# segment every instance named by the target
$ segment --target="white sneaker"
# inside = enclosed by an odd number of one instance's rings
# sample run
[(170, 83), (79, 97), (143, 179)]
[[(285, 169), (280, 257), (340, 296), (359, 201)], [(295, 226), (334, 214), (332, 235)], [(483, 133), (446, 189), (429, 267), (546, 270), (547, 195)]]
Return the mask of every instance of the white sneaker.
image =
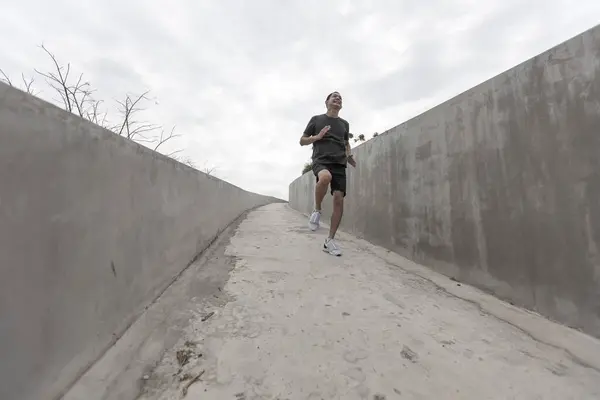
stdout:
[(338, 246), (334, 239), (331, 239), (327, 238), (323, 246), (323, 250), (331, 255), (337, 256), (341, 256), (342, 255), (342, 251), (341, 250)]
[(319, 228), (320, 224), (319, 225), (321, 213), (320, 211), (314, 210), (309, 219), (308, 225), (311, 230), (315, 231)]

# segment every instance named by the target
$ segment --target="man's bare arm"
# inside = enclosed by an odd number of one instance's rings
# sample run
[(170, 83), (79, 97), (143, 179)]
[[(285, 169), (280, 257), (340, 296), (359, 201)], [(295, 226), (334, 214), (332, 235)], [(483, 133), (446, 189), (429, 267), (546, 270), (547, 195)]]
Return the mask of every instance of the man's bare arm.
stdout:
[(303, 135), (300, 140), (300, 145), (303, 146), (311, 144), (317, 141), (322, 139), (330, 128), (329, 124), (323, 128), (317, 135), (313, 136), (307, 136)]
[(300, 139), (300, 145), (303, 146), (309, 145), (319, 140), (320, 139), (316, 137), (318, 136), (305, 136), (303, 135)]
[(349, 142), (350, 141), (346, 141), (346, 152), (347, 160), (348, 162), (351, 166), (356, 167), (356, 162), (352, 155), (351, 148)]

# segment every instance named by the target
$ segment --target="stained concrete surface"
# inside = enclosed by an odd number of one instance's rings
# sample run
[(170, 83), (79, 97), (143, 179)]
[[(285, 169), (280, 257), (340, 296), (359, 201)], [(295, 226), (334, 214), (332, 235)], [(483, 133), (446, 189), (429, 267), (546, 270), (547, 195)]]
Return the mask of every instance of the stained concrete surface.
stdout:
[(58, 398), (71, 383), (113, 343), (148, 304), (155, 299), (194, 258), (205, 249), (220, 231), (248, 209), (278, 200), (250, 192), (196, 170), (117, 135), (24, 92), (0, 83), (0, 400), (34, 400)]
[[(192, 316), (186, 325), (178, 327), (179, 338), (173, 347), (166, 350), (160, 362), (135, 371), (133, 382), (142, 382), (138, 400), (197, 399), (511, 399), (595, 399), (600, 397), (600, 340), (549, 321), (538, 315), (512, 306), (467, 285), (449, 279), (386, 250), (344, 233), (338, 235), (345, 254), (339, 259), (320, 251), (327, 227), (313, 234), (307, 228), (306, 217), (282, 204), (274, 204), (255, 210), (240, 224), (224, 252), (234, 263), (220, 302), (189, 302), (186, 310), (171, 310)], [(79, 395), (67, 399), (130, 399), (135, 398), (108, 394), (98, 398), (92, 378), (80, 387)], [(116, 358), (103, 366), (117, 374), (131, 366)]]
[(231, 237), (247, 213), (245, 213), (225, 229), (206, 251), (186, 269), (176, 281), (146, 310), (114, 345), (71, 387), (61, 400), (124, 400), (136, 398), (145, 384), (144, 376), (152, 373), (153, 368), (167, 350), (176, 345), (183, 336), (190, 320), (194, 319), (201, 310), (210, 310), (224, 306), (231, 298), (223, 289), (236, 258), (225, 255), (225, 250)]
[[(354, 149), (358, 168), (348, 168), (348, 191), (343, 228), (374, 243), (406, 256), (437, 271), (469, 283), (563, 323), (600, 337), (600, 166), (600, 25), (591, 29), (387, 131)], [(302, 212), (311, 212), (313, 205), (314, 176), (310, 172), (290, 184), (289, 205)], [(331, 210), (328, 202), (324, 210), (329, 217)]]

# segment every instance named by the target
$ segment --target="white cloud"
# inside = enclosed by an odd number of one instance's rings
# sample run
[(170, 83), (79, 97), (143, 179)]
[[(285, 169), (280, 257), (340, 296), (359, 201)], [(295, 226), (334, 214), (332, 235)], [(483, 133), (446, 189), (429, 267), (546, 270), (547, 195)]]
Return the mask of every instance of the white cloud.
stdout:
[[(104, 1), (26, 0), (18, 2), (4, 1), (0, 18), (0, 67), (15, 79), (23, 72), (50, 68), (49, 60), (37, 46), (43, 42), (64, 62), (71, 62), (73, 70), (84, 73), (108, 104), (128, 92), (140, 92), (149, 89), (155, 98), (145, 116), (153, 122), (168, 127), (175, 125), (183, 136), (165, 150), (179, 148), (200, 167), (217, 166), (217, 175), (246, 189), (287, 198), (287, 185), (297, 176), (310, 156), (311, 148), (298, 146), (299, 137), (309, 117), (324, 110), (324, 98), (331, 90), (340, 90), (344, 97), (344, 117), (349, 120), (352, 132), (370, 134), (384, 131), (505, 70), (599, 23), (600, 3), (593, 0), (581, 0), (574, 8), (566, 0), (532, 1), (417, 0), (355, 0), (286, 2), (278, 0), (232, 1), (225, 2), (189, 0), (167, 3), (154, 0)], [(37, 79), (40, 96), (52, 101), (52, 93)]]

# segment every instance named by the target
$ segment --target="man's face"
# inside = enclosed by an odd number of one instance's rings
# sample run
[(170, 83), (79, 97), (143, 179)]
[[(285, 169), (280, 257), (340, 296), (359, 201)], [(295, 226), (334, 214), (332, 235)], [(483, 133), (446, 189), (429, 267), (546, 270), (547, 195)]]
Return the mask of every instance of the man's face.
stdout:
[(333, 92), (329, 98), (326, 103), (327, 108), (330, 109), (338, 109), (338, 110), (342, 108), (342, 99), (341, 95), (337, 92)]

